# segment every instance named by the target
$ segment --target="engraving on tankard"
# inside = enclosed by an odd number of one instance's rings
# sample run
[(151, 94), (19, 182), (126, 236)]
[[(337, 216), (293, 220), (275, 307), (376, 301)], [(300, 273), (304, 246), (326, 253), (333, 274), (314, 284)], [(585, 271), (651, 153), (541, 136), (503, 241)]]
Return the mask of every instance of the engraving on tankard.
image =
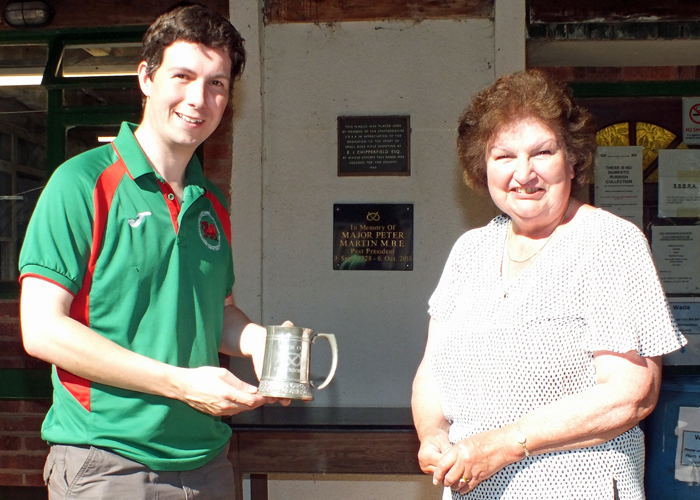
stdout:
[[(266, 326), (267, 332), (262, 374), (258, 391), (260, 395), (272, 397), (308, 400), (313, 400), (310, 388), (322, 389), (328, 385), (334, 376), (337, 366), (337, 343), (334, 335), (325, 333), (313, 334), (313, 330), (307, 328), (282, 326)], [(332, 358), (330, 371), (324, 382), (317, 387), (309, 380), (310, 358), (310, 347), (319, 337), (328, 339), (331, 348)]]

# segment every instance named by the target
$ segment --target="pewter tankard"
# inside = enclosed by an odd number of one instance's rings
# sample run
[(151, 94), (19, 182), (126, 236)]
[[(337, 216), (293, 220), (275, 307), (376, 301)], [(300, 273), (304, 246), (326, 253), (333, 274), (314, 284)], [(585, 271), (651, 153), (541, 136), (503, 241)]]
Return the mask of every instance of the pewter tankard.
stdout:
[[(328, 385), (334, 376), (337, 365), (337, 343), (334, 335), (324, 333), (314, 334), (312, 329), (299, 327), (281, 326), (266, 326), (267, 333), (262, 375), (259, 387), (258, 394), (265, 396), (282, 398), (299, 399), (308, 401), (313, 399), (310, 388), (322, 389)], [(331, 367), (328, 375), (323, 383), (317, 387), (309, 380), (310, 358), (310, 347), (318, 337), (326, 338), (329, 342), (331, 348), (332, 358)]]

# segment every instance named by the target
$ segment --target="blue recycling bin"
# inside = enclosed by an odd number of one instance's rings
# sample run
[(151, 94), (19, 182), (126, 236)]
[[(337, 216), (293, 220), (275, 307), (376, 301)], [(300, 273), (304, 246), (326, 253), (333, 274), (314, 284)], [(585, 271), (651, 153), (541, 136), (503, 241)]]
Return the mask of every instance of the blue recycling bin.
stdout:
[(680, 376), (664, 374), (658, 402), (654, 411), (642, 424), (645, 433), (646, 449), (646, 464), (645, 483), (647, 500), (700, 500), (700, 483), (690, 483), (676, 480), (674, 476), (676, 455), (678, 439), (676, 433), (680, 406), (700, 407), (700, 375), (688, 375)]

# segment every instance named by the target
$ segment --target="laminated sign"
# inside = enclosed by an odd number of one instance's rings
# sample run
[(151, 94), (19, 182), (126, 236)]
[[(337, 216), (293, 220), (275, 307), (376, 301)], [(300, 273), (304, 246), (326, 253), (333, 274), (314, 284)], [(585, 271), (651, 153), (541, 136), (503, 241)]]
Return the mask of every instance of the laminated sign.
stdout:
[(695, 145), (700, 144), (700, 98), (683, 98), (682, 105), (683, 115), (682, 119), (683, 129), (683, 142), (688, 145)]
[(675, 150), (659, 150), (658, 161), (658, 170), (659, 174), (658, 189), (659, 195), (658, 216), (662, 218), (681, 217), (695, 218), (700, 217), (700, 149), (677, 149)]
[(678, 440), (677, 452), (676, 456), (675, 479), (680, 481), (696, 483), (700, 482), (700, 407), (681, 407), (679, 409), (679, 418), (677, 430)]

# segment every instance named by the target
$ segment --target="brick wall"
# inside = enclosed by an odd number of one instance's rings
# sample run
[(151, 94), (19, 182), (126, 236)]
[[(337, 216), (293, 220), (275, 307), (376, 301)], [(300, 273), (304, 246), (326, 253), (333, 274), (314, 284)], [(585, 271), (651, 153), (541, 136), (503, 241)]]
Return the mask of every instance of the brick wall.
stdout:
[(50, 400), (0, 400), (0, 485), (15, 486), (43, 486), (42, 472), (48, 451), (48, 445), (40, 438), (40, 426), (50, 405)]
[[(40, 429), (44, 416), (50, 405), (50, 400), (0, 400), (0, 485), (17, 486), (39, 486), (43, 484), (42, 473), (43, 465), (49, 449), (40, 436)], [(0, 300), (0, 369), (50, 369), (49, 365), (26, 354), (22, 345), (19, 322), (19, 300)]]
[(216, 130), (207, 140), (204, 144), (203, 157), (204, 155), (204, 172), (205, 176), (214, 182), (221, 190), (230, 204), (232, 161), (232, 109), (229, 104), (225, 111), (220, 124)]

